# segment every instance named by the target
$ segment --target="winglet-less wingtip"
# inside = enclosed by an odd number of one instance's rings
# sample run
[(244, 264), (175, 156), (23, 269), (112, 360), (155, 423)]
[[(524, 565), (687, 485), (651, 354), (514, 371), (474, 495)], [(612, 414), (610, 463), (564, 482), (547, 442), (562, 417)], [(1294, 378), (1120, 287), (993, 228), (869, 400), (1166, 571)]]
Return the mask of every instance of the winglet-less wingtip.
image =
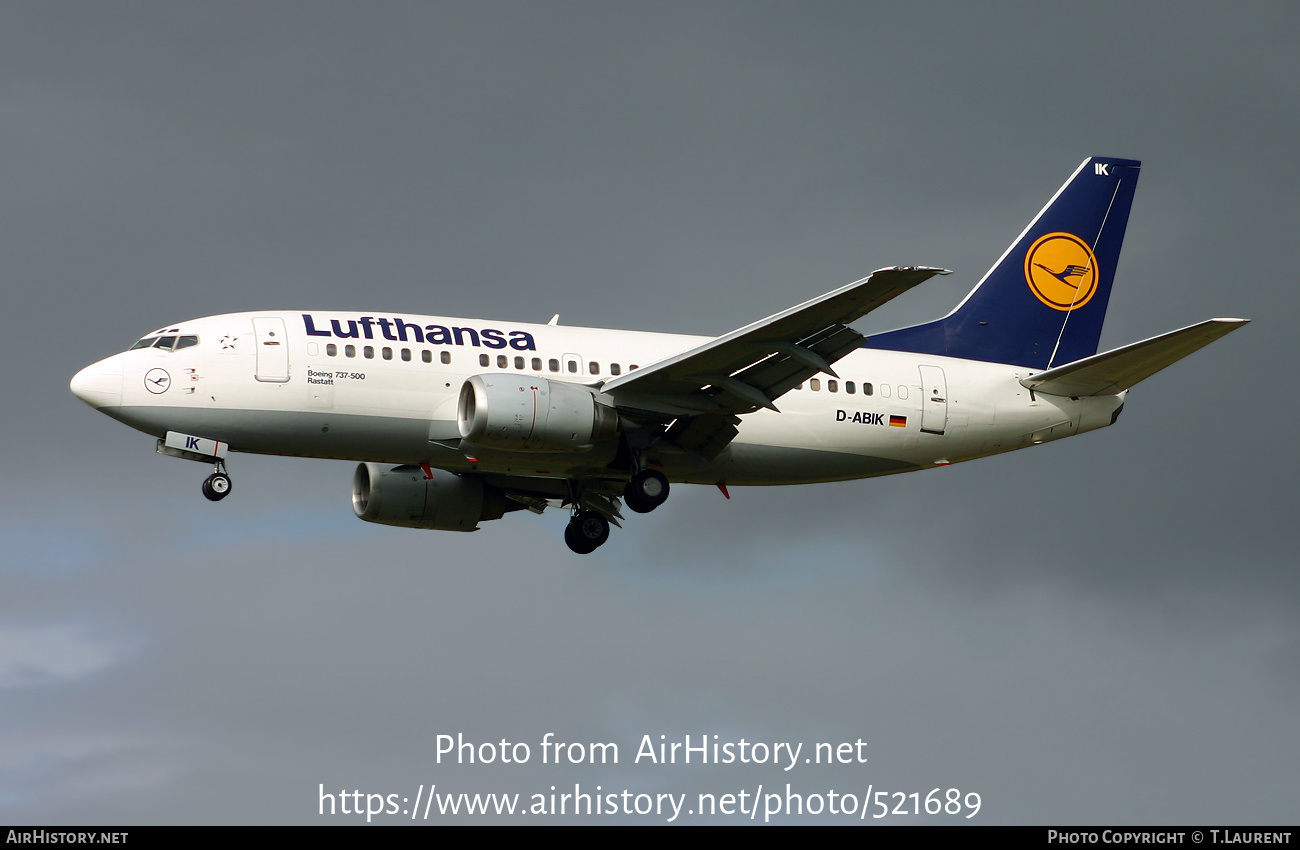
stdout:
[(950, 270), (938, 267), (920, 266), (897, 266), (879, 269), (872, 273), (889, 271), (902, 272), (908, 272), (912, 271), (925, 272), (929, 272), (934, 275), (948, 275), (954, 273)]

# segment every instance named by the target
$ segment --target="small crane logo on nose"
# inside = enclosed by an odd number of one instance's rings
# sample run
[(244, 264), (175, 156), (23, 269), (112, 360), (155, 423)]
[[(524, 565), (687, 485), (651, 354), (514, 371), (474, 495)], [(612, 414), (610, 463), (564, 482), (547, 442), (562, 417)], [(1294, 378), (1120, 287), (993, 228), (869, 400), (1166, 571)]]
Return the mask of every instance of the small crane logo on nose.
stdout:
[(144, 377), (144, 384), (146, 389), (153, 394), (160, 394), (164, 392), (169, 388), (171, 380), (169, 374), (164, 370), (160, 368), (155, 368), (148, 371)]

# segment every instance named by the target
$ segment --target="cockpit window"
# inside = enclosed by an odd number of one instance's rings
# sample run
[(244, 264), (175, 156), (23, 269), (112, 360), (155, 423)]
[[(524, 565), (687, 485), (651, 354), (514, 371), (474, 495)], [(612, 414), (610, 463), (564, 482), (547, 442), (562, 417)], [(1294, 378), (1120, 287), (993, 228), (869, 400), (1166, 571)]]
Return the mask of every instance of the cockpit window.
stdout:
[(160, 337), (152, 336), (142, 338), (132, 345), (129, 350), (133, 350), (152, 347), (170, 351), (196, 346), (200, 343), (197, 335), (187, 335), (181, 336), (169, 335)]

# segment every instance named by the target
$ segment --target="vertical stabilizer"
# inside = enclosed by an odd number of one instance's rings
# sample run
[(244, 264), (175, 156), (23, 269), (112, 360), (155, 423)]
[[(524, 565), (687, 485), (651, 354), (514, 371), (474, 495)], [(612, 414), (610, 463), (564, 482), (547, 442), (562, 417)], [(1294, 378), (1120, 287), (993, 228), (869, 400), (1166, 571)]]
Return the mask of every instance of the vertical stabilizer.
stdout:
[(937, 321), (873, 336), (864, 344), (869, 348), (925, 353), (1046, 369), (1096, 354), (1140, 168), (1139, 161), (1100, 157), (1086, 159), (952, 313)]

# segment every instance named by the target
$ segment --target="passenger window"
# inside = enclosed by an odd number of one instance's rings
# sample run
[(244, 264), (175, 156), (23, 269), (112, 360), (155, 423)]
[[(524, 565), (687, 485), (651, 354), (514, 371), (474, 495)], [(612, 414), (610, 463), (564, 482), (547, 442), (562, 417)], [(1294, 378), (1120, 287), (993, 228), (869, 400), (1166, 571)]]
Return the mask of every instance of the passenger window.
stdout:
[(356, 355), (356, 347), (350, 344), (345, 346), (345, 356), (349, 358), (354, 358)]
[(898, 397), (901, 399), (908, 399), (908, 390), (907, 386), (903, 385), (898, 385)]
[(571, 373), (578, 373), (578, 365), (577, 361), (569, 360), (566, 365), (567, 367), (567, 371)]
[(891, 394), (890, 387), (891, 386), (886, 384), (881, 386), (880, 391), (881, 397), (886, 398), (890, 398)]
[(810, 389), (813, 391), (820, 391), (820, 380), (815, 378), (809, 380)]
[(188, 335), (179, 337), (174, 350), (178, 350), (199, 345), (198, 344), (199, 340), (197, 336)]
[(508, 362), (507, 356), (503, 355), (498, 355), (497, 360), (497, 367), (502, 369), (507, 368)]
[(479, 360), (481, 367), (488, 367), (490, 364), (490, 360), (489, 355), (485, 354), (480, 354)]
[(828, 391), (833, 393), (838, 392), (838, 382), (832, 378), (827, 381), (827, 387)]
[(862, 386), (862, 394), (868, 396), (873, 395), (873, 385), (868, 382), (864, 382)]
[(426, 349), (422, 350), (421, 355), (422, 362), (427, 363), (431, 363), (433, 359), (432, 356), (432, 352)]
[(803, 389), (803, 385), (802, 383), (793, 388), (797, 391), (801, 390)]
[(327, 356), (333, 357), (337, 356), (337, 344), (331, 343), (326, 345), (326, 352)]
[(389, 347), (382, 347), (382, 358), (385, 360), (392, 360), (393, 356), (393, 350)]
[(441, 363), (444, 364), (451, 364), (451, 357), (450, 352), (446, 351), (442, 351), (440, 355)]
[(845, 381), (845, 392), (848, 394), (855, 394), (855, 383), (851, 381)]
[(560, 368), (559, 365), (559, 361), (553, 358), (549, 359), (548, 364), (549, 371), (554, 372), (559, 372)]
[(635, 370), (639, 368), (637, 365), (634, 364), (629, 366), (629, 371)]
[(404, 348), (401, 351), (401, 360), (409, 362), (412, 358), (410, 349)]
[(521, 370), (525, 368), (525, 358), (521, 356), (516, 356), (514, 359), (514, 366), (516, 369)]
[(531, 367), (533, 371), (541, 372), (542, 368), (542, 362), (541, 358), (533, 357), (531, 363)]
[(589, 373), (592, 375), (600, 375), (600, 368), (598, 363), (592, 360), (589, 364)]
[(616, 376), (621, 374), (621, 368), (619, 364), (613, 363), (610, 367), (610, 374)]
[(363, 349), (363, 357), (367, 359), (374, 359), (374, 346), (365, 346)]

